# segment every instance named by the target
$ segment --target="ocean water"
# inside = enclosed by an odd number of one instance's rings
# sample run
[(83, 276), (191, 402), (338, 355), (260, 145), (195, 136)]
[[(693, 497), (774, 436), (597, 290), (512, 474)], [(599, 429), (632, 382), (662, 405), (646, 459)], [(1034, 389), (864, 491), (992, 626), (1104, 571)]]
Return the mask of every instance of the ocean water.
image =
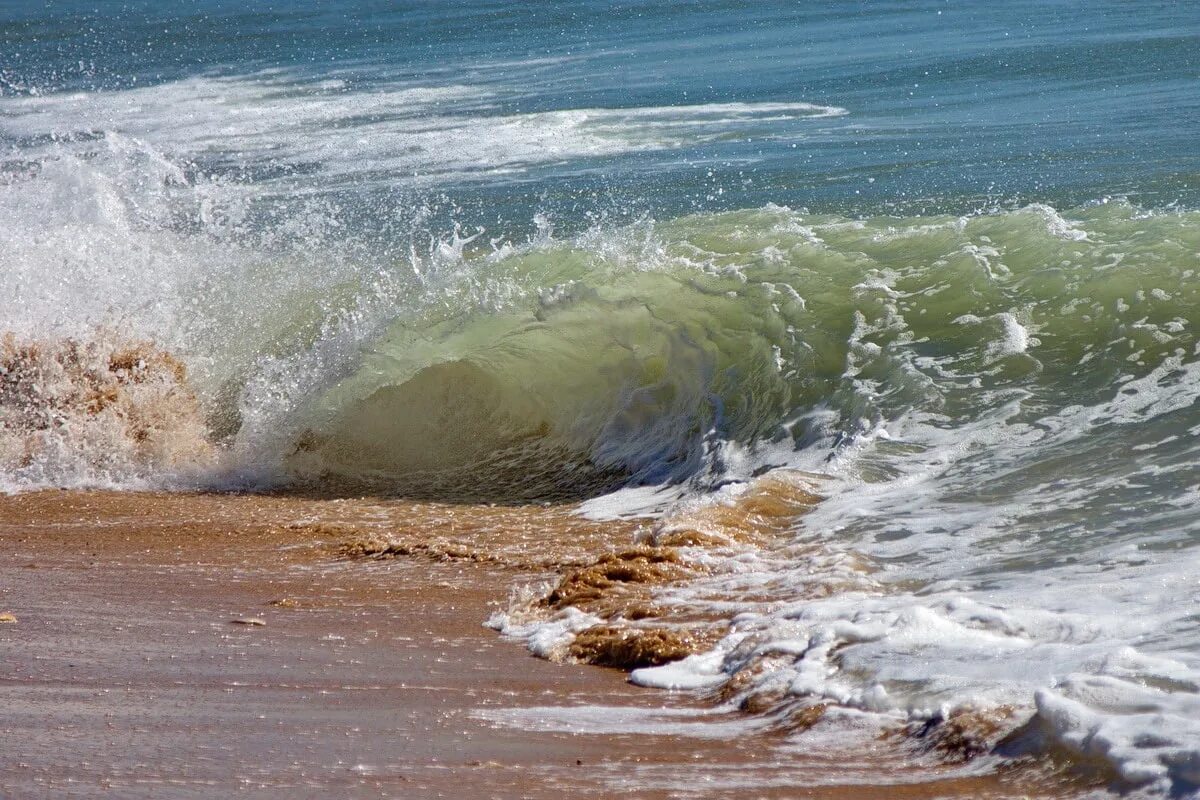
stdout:
[(584, 500), (587, 514), (646, 508), (659, 515), (734, 502), (761, 475), (803, 473), (825, 499), (793, 525), (770, 557), (735, 559), (662, 596), (663, 603), (727, 616), (730, 633), (707, 652), (633, 677), (652, 686), (711, 686), (734, 680), (881, 719), (935, 720), (965, 708), (1016, 709), (1023, 746), (1110, 774), (1113, 790), (1186, 794), (1200, 789), (1200, 145), (1200, 7), (1190, 3), (1043, 2), (743, 3), (0, 2), (0, 357), (0, 483), (8, 492), (39, 487), (313, 489), (495, 503)]

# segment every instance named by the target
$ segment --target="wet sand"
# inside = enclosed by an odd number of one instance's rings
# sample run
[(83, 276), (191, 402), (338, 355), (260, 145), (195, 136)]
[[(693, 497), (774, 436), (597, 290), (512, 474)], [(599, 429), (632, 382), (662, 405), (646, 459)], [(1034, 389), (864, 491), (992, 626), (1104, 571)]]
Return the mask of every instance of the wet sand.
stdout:
[[(353, 797), (727, 797), (1003, 797), (1074, 794), (1072, 787), (1022, 771), (964, 777), (961, 770), (905, 760), (883, 742), (875, 752), (809, 751), (782, 736), (721, 733), (745, 715), (712, 713), (703, 697), (636, 688), (617, 670), (540, 660), (480, 624), (505, 601), (513, 584), (546, 578), (603, 550), (628, 546), (635, 523), (587, 523), (565, 509), (453, 507), (395, 502), (317, 500), (283, 497), (49, 491), (0, 497), (0, 611), (17, 619), (0, 625), (0, 796), (9, 797)], [(436, 543), (387, 560), (349, 560), (337, 555), (347, 537), (382, 529), (405, 541)], [(552, 531), (561, 544), (545, 546)]]

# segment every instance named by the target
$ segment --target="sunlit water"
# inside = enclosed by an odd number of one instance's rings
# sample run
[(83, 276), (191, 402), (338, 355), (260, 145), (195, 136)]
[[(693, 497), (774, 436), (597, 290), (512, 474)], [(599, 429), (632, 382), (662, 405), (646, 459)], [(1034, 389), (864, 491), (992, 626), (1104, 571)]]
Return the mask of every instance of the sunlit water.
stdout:
[[(23, 341), (94, 341), (96, 365), (127, 340), (151, 341), (185, 363), (198, 403), (185, 434), (206, 430), (214, 450), (121, 440), (124, 412), (109, 412), (99, 433), (93, 400), (52, 401), (76, 373), (31, 373), (45, 392), (4, 390), (3, 486), (309, 487), (495, 501), (590, 498), (631, 486), (670, 485), (685, 504), (729, 495), (753, 475), (784, 466), (822, 475), (826, 500), (794, 530), (795, 543), (857, 558), (871, 569), (846, 577), (843, 560), (766, 559), (702, 581), (670, 598), (681, 607), (722, 591), (739, 623), (715, 651), (643, 682), (709, 684), (744, 669), (746, 637), (793, 648), (789, 664), (767, 677), (790, 692), (884, 715), (933, 716), (964, 705), (1016, 706), (1045, 726), (1047, 746), (1113, 765), (1128, 784), (1187, 793), (1200, 785), (1200, 635), (1197, 576), (1200, 233), (1200, 12), (1190, 4), (1050, 3), (773, 4), (444, 4), (292, 3), (282, 12), (254, 4), (2, 3), (0, 12), (0, 327)], [(32, 434), (17, 403), (43, 403)]]

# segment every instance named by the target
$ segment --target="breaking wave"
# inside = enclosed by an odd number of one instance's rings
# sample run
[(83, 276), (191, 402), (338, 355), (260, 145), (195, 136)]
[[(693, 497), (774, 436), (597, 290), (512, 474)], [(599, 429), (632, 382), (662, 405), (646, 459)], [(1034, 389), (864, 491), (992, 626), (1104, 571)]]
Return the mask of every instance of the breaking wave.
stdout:
[[(1103, 202), (1061, 211), (1040, 205), (968, 215), (842, 217), (774, 206), (611, 225), (562, 236), (544, 219), (525, 241), (490, 240), (476, 231), (439, 234), (429, 208), (410, 209), (385, 243), (354, 228), (333, 198), (301, 196), (263, 206), (261, 186), (182, 164), (135, 136), (75, 133), (35, 159), (4, 161), (0, 176), (0, 289), (6, 298), (0, 381), (0, 480), (8, 491), (51, 486), (295, 489), (516, 503), (667, 486), (654, 509), (675, 504), (644, 549), (579, 575), (580, 586), (634, 573), (669, 578), (630, 597), (714, 626), (670, 633), (671, 612), (653, 634), (629, 634), (619, 607), (552, 608), (526, 632), (553, 651), (610, 664), (687, 655), (634, 673), (645, 684), (714, 687), (749, 709), (793, 709), (806, 726), (838, 707), (908, 725), (1006, 709), (1000, 729), (1107, 765), (1131, 785), (1194, 787), (1199, 647), (1189, 597), (1196, 567), (1198, 343), (1200, 213)], [(729, 502), (791, 472), (810, 476), (823, 501), (766, 532), (695, 508)], [(787, 109), (704, 108), (670, 113), (754, 117)], [(698, 548), (675, 561), (652, 547)], [(653, 113), (636, 124), (680, 126)]]

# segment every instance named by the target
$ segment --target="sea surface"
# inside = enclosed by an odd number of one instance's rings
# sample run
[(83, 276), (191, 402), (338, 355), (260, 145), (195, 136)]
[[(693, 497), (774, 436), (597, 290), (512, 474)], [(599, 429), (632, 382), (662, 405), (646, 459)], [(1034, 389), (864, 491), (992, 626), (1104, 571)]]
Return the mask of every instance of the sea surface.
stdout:
[(1008, 746), (1100, 772), (1114, 791), (1185, 795), (1200, 791), (1200, 4), (1189, 2), (352, 2), (32, 2), (0, 0), (0, 487), (9, 492), (45, 487), (310, 491), (485, 503), (572, 502), (594, 518), (642, 513), (661, 518), (732, 503), (770, 476), (796, 476), (824, 499), (787, 529), (768, 557), (744, 553), (659, 598), (665, 605), (725, 615), (729, 634), (684, 662), (633, 673), (646, 685), (701, 687), (736, 681), (786, 701), (839, 707), (871, 738), (869, 720), (944, 720), (965, 709), (1004, 710), (1021, 732)]

